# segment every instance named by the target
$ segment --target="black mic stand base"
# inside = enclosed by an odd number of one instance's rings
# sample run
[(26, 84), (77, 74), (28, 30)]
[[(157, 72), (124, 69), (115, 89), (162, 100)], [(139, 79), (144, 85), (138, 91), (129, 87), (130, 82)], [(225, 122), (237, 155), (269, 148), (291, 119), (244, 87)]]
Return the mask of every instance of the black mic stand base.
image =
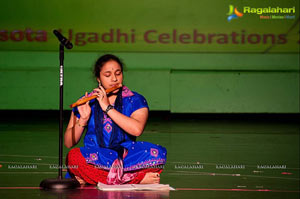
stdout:
[(63, 179), (55, 178), (57, 179), (51, 178), (53, 179), (47, 179), (43, 180), (40, 184), (40, 187), (45, 190), (55, 190), (70, 189), (74, 189), (80, 186), (80, 184), (76, 179), (72, 178), (67, 179)]

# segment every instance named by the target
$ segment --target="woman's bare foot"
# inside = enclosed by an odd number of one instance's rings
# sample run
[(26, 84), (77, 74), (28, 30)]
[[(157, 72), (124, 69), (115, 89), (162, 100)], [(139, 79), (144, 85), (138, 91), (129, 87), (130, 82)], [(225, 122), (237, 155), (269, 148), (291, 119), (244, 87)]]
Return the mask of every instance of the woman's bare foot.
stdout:
[(75, 176), (76, 180), (81, 184), (79, 185), (85, 185), (86, 183), (83, 179), (77, 176)]
[(152, 173), (146, 173), (146, 174), (143, 179), (140, 183), (141, 184), (159, 184), (160, 180), (160, 175), (159, 173), (155, 173), (151, 172)]

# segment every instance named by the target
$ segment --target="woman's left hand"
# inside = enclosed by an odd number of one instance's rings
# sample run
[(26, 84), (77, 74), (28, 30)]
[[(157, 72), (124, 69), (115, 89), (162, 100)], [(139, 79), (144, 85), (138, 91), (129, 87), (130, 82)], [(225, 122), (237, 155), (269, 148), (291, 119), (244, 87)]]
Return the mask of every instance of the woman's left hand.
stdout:
[(100, 88), (96, 88), (92, 91), (94, 91), (94, 95), (97, 95), (98, 96), (97, 99), (102, 110), (105, 111), (108, 105), (110, 104), (107, 97), (105, 90), (101, 85)]

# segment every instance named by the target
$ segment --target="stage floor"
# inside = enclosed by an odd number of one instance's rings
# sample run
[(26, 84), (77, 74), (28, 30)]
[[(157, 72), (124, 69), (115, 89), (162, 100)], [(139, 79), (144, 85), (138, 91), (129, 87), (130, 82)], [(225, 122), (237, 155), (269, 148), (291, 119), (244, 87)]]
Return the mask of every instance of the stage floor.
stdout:
[[(171, 117), (154, 114), (150, 119), (143, 135), (137, 141), (147, 141), (165, 146), (168, 150), (167, 163), (161, 177), (161, 184), (169, 184), (177, 191), (163, 192), (150, 191), (126, 192), (103, 192), (90, 185), (80, 189), (60, 192), (43, 191), (38, 188), (40, 183), (44, 178), (57, 178), (58, 150), (58, 119), (52, 116), (45, 116), (46, 113), (36, 115), (14, 112), (19, 115), (6, 117), (2, 113), (0, 124), (0, 197), (5, 198), (123, 198), (239, 198), (299, 198), (299, 125), (294, 121), (276, 119), (272, 120), (258, 119), (236, 118), (231, 118), (219, 116), (206, 118), (180, 115), (179, 117)], [(64, 155), (70, 149), (64, 148)], [(81, 141), (79, 146), (83, 146)]]

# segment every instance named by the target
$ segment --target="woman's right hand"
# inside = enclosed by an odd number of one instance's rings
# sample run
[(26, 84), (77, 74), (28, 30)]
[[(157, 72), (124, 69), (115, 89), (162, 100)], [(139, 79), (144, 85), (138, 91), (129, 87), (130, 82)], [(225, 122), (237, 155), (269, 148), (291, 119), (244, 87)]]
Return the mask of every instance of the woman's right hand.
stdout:
[[(87, 123), (87, 122), (89, 119), (91, 112), (91, 107), (89, 105), (89, 101), (87, 101), (87, 102), (79, 106), (78, 105), (78, 109), (80, 116), (80, 120), (82, 120), (82, 122)], [(83, 98), (87, 97), (88, 93), (87, 95), (87, 92), (86, 92), (84, 97)]]

